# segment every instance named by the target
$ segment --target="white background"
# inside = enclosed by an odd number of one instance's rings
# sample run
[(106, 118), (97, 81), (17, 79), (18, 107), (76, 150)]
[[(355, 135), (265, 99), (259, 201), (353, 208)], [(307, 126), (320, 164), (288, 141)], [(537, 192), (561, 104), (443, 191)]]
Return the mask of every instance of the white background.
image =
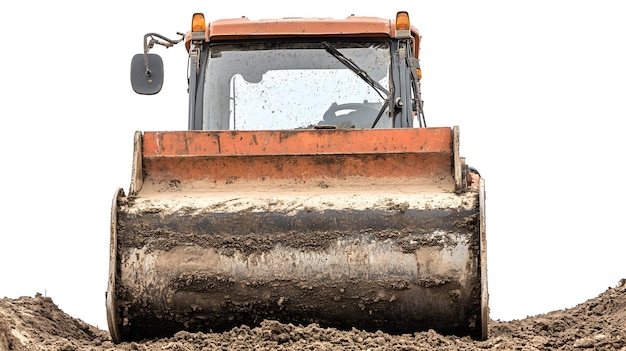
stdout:
[(135, 96), (128, 81), (131, 56), (142, 51), (143, 34), (153, 31), (175, 39), (177, 31), (189, 31), (192, 12), (204, 12), (208, 20), (245, 15), (253, 19), (299, 16), (346, 17), (351, 14), (393, 18), (397, 10), (407, 10), (423, 37), (421, 55), (423, 95), (428, 126), (461, 126), (461, 154), (486, 177), (490, 305), (492, 319), (511, 320), (571, 307), (599, 294), (626, 276), (624, 212), (624, 120), (626, 116), (626, 26), (620, 1), (471, 1), (349, 2), (320, 0), (312, 2), (111, 1), (101, 2), (43, 1), (3, 2), (0, 6), (0, 142), (2, 202), (0, 234), (0, 297), (33, 296), (37, 291), (51, 297), (66, 313), (106, 330), (104, 295), (107, 282), (110, 208), (115, 188), (129, 189), (133, 132), (137, 130), (179, 130), (187, 128), (186, 53), (182, 45), (154, 50), (165, 59), (165, 84), (159, 96)]

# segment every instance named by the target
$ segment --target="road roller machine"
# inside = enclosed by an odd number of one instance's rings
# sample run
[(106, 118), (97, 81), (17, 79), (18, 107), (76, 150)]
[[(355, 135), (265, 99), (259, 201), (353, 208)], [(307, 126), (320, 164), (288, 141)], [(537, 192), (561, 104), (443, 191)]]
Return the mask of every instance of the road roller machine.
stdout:
[(189, 100), (188, 131), (135, 131), (131, 181), (127, 191), (119, 187), (114, 194), (111, 213), (110, 265), (106, 301), (108, 327), (115, 342), (171, 336), (179, 331), (221, 332), (243, 325), (253, 327), (266, 320), (343, 329), (358, 329), (398, 334), (429, 330), (481, 339), (488, 338), (488, 307), (484, 178), (461, 157), (459, 127), (426, 127), (420, 91), (419, 34), (402, 10), (395, 19), (350, 16), (344, 19), (318, 18), (289, 18), (256, 21), (246, 17), (205, 22), (203, 13), (193, 14), (192, 29), (175, 40), (152, 32), (144, 36), (144, 51), (131, 61), (131, 84), (137, 94), (154, 95), (161, 90), (164, 73), (161, 56), (148, 52), (156, 45), (172, 46), (183, 41), (188, 62)]

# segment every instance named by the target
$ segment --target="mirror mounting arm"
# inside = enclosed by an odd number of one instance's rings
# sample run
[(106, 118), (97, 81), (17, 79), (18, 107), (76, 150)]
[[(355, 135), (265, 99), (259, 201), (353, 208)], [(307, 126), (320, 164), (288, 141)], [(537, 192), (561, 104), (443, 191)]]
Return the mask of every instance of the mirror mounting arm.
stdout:
[(181, 35), (181, 39), (173, 40), (168, 38), (162, 35), (155, 33), (148, 33), (144, 35), (144, 56), (145, 72), (147, 76), (151, 76), (151, 72), (148, 61), (148, 52), (153, 48), (155, 44), (161, 45), (167, 48), (169, 48), (179, 43), (185, 38), (185, 34), (177, 31), (177, 35)]

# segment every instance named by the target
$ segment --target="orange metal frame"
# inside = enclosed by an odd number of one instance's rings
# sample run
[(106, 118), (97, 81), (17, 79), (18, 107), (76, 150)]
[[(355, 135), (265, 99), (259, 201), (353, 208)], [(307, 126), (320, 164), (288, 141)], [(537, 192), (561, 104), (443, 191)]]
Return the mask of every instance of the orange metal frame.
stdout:
[(145, 132), (143, 136), (142, 165), (144, 177), (157, 181), (166, 181), (174, 179), (181, 181), (203, 180), (221, 182), (236, 179), (273, 179), (344, 178), (356, 176), (378, 178), (400, 177), (437, 179), (452, 178), (454, 165), (453, 133), (451, 128), (422, 128), (418, 129), (350, 130), (295, 130), (273, 131), (192, 131), (170, 132)]

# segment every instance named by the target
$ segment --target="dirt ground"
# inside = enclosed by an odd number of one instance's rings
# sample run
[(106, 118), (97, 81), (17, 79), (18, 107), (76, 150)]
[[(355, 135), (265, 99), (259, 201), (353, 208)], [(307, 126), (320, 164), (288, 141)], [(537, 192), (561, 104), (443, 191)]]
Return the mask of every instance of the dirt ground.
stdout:
[(242, 326), (223, 333), (194, 333), (180, 332), (170, 338), (129, 343), (113, 344), (108, 333), (69, 315), (60, 310), (51, 298), (37, 294), (33, 297), (7, 298), (0, 299), (0, 351), (19, 350), (54, 350), (63, 351), (86, 350), (100, 351), (107, 350), (278, 350), (511, 350), (607, 350), (626, 351), (626, 279), (622, 279), (615, 287), (608, 288), (605, 292), (572, 308), (512, 321), (490, 321), (490, 337), (485, 341), (474, 341), (467, 337), (447, 336), (432, 331), (400, 335), (390, 335), (379, 331), (374, 333), (358, 330), (344, 331), (328, 328), (322, 328), (314, 324), (303, 326), (266, 321), (260, 326), (253, 328)]

